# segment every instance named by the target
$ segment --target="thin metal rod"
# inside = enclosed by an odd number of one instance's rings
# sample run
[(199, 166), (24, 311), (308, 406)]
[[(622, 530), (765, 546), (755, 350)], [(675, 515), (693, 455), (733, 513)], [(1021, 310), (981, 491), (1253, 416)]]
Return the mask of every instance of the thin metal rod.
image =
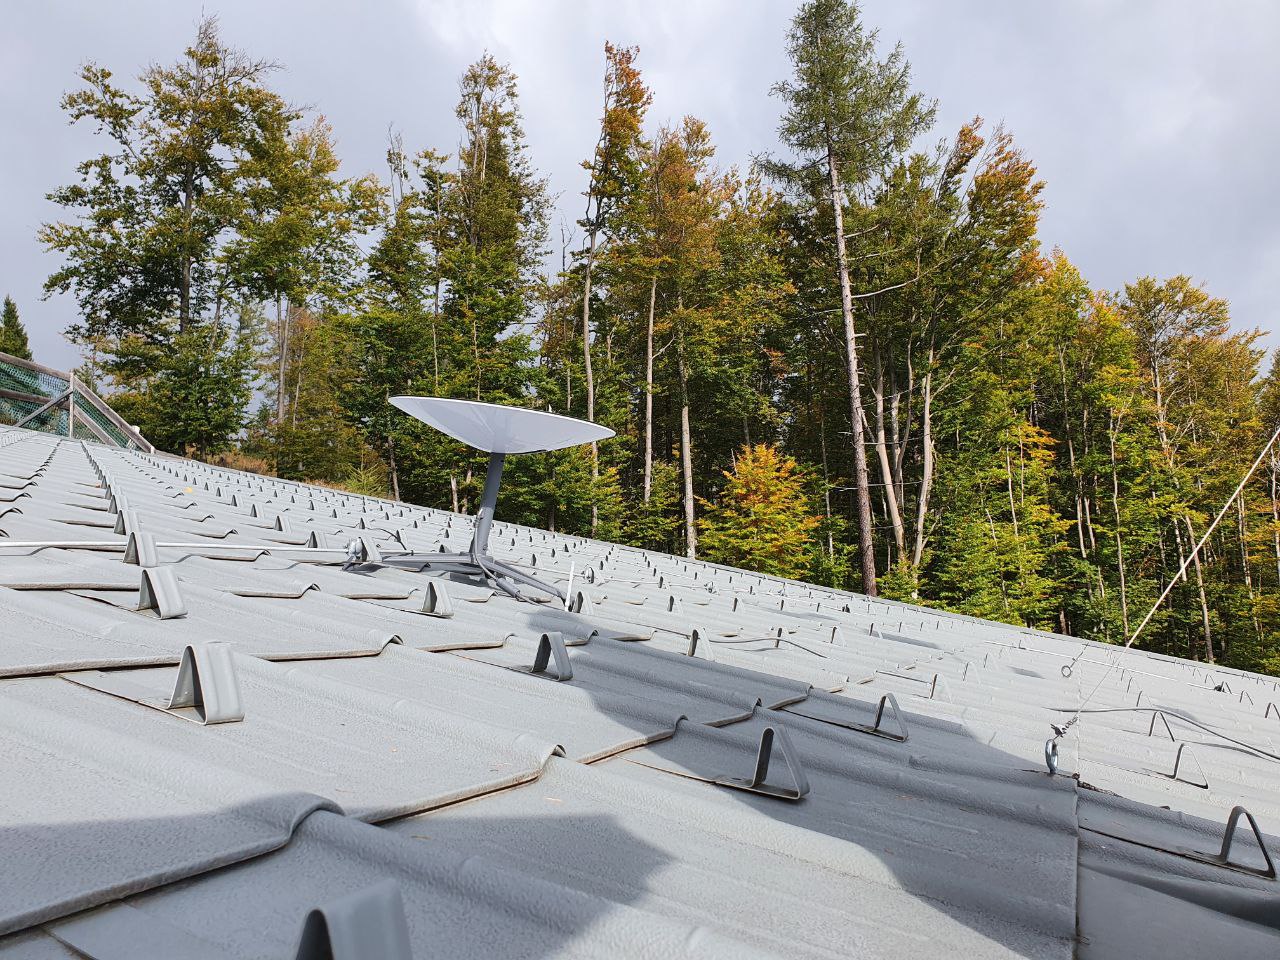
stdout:
[[(161, 548), (204, 550), (254, 550), (270, 552), (345, 553), (343, 548), (334, 548), (243, 543), (223, 543), (157, 542), (155, 546)], [(128, 544), (124, 540), (103, 541), (12, 541), (0, 539), (0, 549), (8, 548), (21, 549), (63, 549), (124, 550)]]
[(1170, 581), (1160, 596), (1126, 643), (1125, 648), (1130, 647), (1150, 621), (1161, 604), (1169, 594), (1225, 515), (1227, 511), (1243, 489), (1269, 450), (1280, 435), (1280, 428), (1278, 426), (1247, 472), (1214, 520), (1194, 548), (1183, 562), (1178, 572)]

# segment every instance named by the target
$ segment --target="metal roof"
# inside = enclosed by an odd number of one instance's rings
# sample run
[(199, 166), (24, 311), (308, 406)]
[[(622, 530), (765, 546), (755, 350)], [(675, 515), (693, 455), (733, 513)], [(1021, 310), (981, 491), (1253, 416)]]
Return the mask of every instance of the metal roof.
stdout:
[[(1280, 697), (1276, 680), (498, 522), (489, 549), (568, 590), (572, 604), (520, 603), (475, 583), (380, 561), (466, 547), (470, 518), (143, 453), (4, 428), (0, 445), (0, 958), (537, 957), (1274, 957), (1280, 954), (1280, 898), (1268, 851), (1280, 849)], [(1045, 744), (1087, 698), (1088, 709), (1060, 740), (1056, 775), (1046, 769)]]

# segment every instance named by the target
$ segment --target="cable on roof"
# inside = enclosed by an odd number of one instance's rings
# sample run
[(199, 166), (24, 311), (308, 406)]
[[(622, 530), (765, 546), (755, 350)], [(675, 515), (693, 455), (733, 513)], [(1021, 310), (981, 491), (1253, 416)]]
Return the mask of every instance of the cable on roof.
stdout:
[[(1076, 718), (1080, 713), (1157, 712), (1167, 716), (1172, 716), (1211, 735), (1246, 749), (1264, 758), (1280, 762), (1280, 756), (1249, 743), (1227, 735), (1205, 725), (1180, 712), (1162, 707), (1127, 707), (1125, 708), (1107, 708), (1077, 709)], [(1071, 708), (1051, 708), (1063, 712), (1070, 712)], [(1063, 731), (1075, 721), (1074, 717), (1062, 729)]]
[[(1124, 648), (1128, 650), (1151, 620), (1161, 604), (1167, 597), (1223, 518), (1231, 505), (1240, 494), (1268, 452), (1280, 436), (1280, 425), (1273, 433), (1206, 531), (1190, 552), (1146, 615), (1125, 643)], [(1106, 712), (1098, 710), (1085, 710), (1086, 706), (1098, 692), (1119, 662), (1119, 657), (1113, 655), (1111, 663), (1088, 695), (1076, 710), (1075, 715), (1062, 726), (1051, 724), (1055, 736), (1045, 742), (1046, 760), (1052, 774), (1056, 767), (1056, 742), (1077, 722), (1083, 712)], [(1069, 678), (1075, 664), (1083, 655), (1087, 648), (1086, 642), (1075, 658), (1061, 669), (1063, 676)], [(1181, 715), (1174, 713), (1180, 718), (1224, 739), (1232, 740)], [(1275, 756), (1238, 741), (1232, 741), (1270, 758), (1280, 760), (1280, 756)], [(1054, 758), (1050, 759), (1051, 747)]]

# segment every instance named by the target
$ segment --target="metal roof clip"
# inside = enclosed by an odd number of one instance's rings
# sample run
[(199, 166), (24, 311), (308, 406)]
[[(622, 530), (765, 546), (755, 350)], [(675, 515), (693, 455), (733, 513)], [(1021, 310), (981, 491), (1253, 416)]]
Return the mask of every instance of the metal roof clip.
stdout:
[(138, 611), (154, 610), (160, 620), (185, 617), (188, 611), (182, 598), (177, 579), (172, 569), (168, 567), (143, 568)]
[(127, 508), (117, 513), (113, 532), (117, 534), (127, 534), (138, 528), (138, 518), (135, 510)]
[(275, 519), (274, 528), (277, 531), (286, 533), (291, 532), (291, 526), (286, 516), (282, 514), (278, 514)]
[[(1226, 827), (1220, 853), (1214, 859), (1224, 865), (1272, 879), (1276, 879), (1277, 873), (1276, 869), (1254, 817), (1244, 807), (1237, 805), (1231, 811)], [(1239, 819), (1242, 814), (1247, 819), (1266, 864), (1266, 871), (1258, 870), (1230, 862), (1229, 856)]]
[(684, 615), (684, 610), (682, 602), (676, 595), (672, 594), (668, 596), (667, 611), (682, 616)]
[(151, 535), (136, 529), (129, 533), (124, 558), (124, 563), (133, 564), (145, 568), (158, 566), (158, 554), (155, 540)]
[[(810, 787), (807, 777), (791, 744), (784, 728), (769, 726), (762, 731), (753, 774), (749, 779), (729, 777), (716, 778), (715, 782), (719, 785), (789, 800), (799, 800), (809, 792)], [(783, 787), (766, 783), (772, 754), (775, 742), (794, 782), (794, 787)]]
[(427, 585), (422, 611), (426, 614), (442, 618), (450, 618), (454, 616), (453, 604), (445, 586), (442, 582), (430, 581)]
[[(882, 737), (900, 742), (906, 742), (909, 735), (900, 713), (897, 701), (893, 693), (885, 693), (880, 699), (877, 706), (874, 722), (869, 732)], [(902, 733), (894, 734), (882, 729), (881, 725), (884, 718), (886, 704), (889, 708), (893, 719)]]
[(393, 880), (387, 880), (310, 911), (304, 922), (294, 960), (412, 960), (409, 934), (399, 887)]
[(711, 643), (711, 633), (704, 627), (695, 627), (690, 632), (690, 641), (685, 655), (691, 657), (697, 656), (700, 649), (702, 658), (714, 662), (715, 658), (712, 652)]
[(596, 612), (594, 601), (590, 593), (582, 590), (577, 590), (570, 605), (570, 611), (583, 616), (594, 616)]
[(1156, 719), (1159, 718), (1163, 724), (1171, 742), (1177, 739), (1173, 733), (1166, 717), (1162, 711), (1153, 711), (1148, 732), (1149, 737), (1154, 735), (1155, 725)]
[(536, 674), (546, 673), (554, 657), (554, 679), (558, 681), (572, 680), (573, 672), (562, 633), (555, 631), (542, 634), (536, 651), (531, 673)]
[(230, 644), (222, 641), (189, 644), (184, 651), (171, 697), (167, 706), (169, 710), (192, 708), (201, 723), (206, 725), (244, 720), (244, 713)]
[[(1180, 743), (1177, 749), (1171, 779), (1183, 782), (1193, 786), (1205, 789), (1209, 788), (1207, 777), (1201, 765), (1187, 743)], [(1189, 766), (1193, 767), (1198, 774), (1201, 782), (1188, 778), (1187, 772), (1182, 768), (1184, 752)]]
[(954, 702), (945, 679), (939, 673), (935, 673), (932, 678), (928, 699), (934, 699), (940, 693), (944, 696), (947, 702)]

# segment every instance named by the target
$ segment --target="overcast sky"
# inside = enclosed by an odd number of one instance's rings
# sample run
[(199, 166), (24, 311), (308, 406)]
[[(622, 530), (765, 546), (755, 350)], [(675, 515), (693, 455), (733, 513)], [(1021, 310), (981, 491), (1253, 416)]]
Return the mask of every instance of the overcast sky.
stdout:
[[(95, 149), (89, 130), (68, 127), (56, 104), (82, 62), (92, 59), (127, 79), (149, 62), (174, 60), (192, 36), (202, 11), (219, 15), (226, 41), (285, 66), (274, 80), (280, 93), (325, 115), (334, 127), (346, 173), (383, 172), (388, 124), (402, 131), (407, 147), (452, 149), (458, 140), (453, 111), (458, 73), (487, 48), (517, 72), (533, 160), (560, 196), (559, 217), (570, 224), (580, 213), (584, 173), (577, 166), (593, 146), (599, 113), (603, 42), (640, 46), (640, 67), (655, 93), (653, 122), (694, 114), (709, 122), (724, 166), (774, 147), (778, 107), (768, 88), (787, 73), (782, 38), (795, 4), (787, 0), (327, 0), (114, 0), (110, 3), (45, 0), (8, 7), (0, 44), (0, 293), (13, 295), (28, 326), (36, 358), (60, 368), (75, 362), (75, 349), (60, 337), (76, 308), (70, 296), (40, 302), (41, 282), (59, 263), (33, 239), (39, 224), (59, 214), (43, 195), (73, 177), (73, 166)], [(1267, 330), (1269, 345), (1280, 344), (1271, 286), (1280, 271), (1280, 116), (1274, 99), (1280, 90), (1280, 4), (1272, 0), (1059, 0), (865, 0), (864, 15), (886, 44), (902, 40), (919, 90), (940, 101), (936, 137), (949, 136), (973, 114), (1006, 124), (1048, 181), (1041, 236), (1046, 247), (1061, 246), (1096, 288), (1115, 289), (1136, 276), (1188, 273), (1231, 302), (1237, 326)]]

